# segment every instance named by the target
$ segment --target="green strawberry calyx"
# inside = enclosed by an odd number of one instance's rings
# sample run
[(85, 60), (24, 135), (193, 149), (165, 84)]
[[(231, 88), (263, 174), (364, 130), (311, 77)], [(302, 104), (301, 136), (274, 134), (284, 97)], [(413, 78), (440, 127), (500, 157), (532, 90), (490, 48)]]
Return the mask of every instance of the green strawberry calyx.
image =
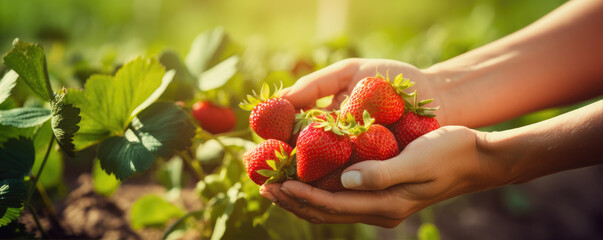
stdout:
[(274, 86), (274, 93), (271, 94), (270, 88), (268, 84), (264, 82), (260, 90), (260, 94), (258, 95), (254, 90), (252, 91), (253, 95), (247, 95), (247, 100), (242, 100), (244, 101), (239, 104), (239, 107), (245, 110), (250, 111), (257, 105), (260, 103), (272, 98), (276, 98), (280, 96), (280, 93), (282, 89), (282, 81), (280, 88), (275, 85)]
[(311, 123), (316, 121), (317, 117), (321, 115), (329, 115), (333, 112), (320, 109), (312, 109), (305, 111), (300, 109), (300, 113), (296, 113), (295, 116), (295, 122), (293, 130), (293, 134), (295, 134), (299, 132)]
[(344, 122), (340, 121), (340, 117), (341, 111), (335, 111), (336, 115), (335, 119), (331, 114), (326, 114), (325, 117), (326, 120), (319, 118), (316, 116), (313, 117), (314, 122), (318, 123), (313, 127), (318, 128), (323, 128), (325, 132), (326, 131), (331, 131), (338, 135), (342, 136), (347, 135), (347, 134), (344, 129), (345, 127)]
[(366, 109), (363, 113), (363, 123), (365, 124), (359, 124), (351, 113), (348, 113), (342, 125), (343, 125), (344, 132), (349, 135), (353, 135), (357, 136), (364, 132), (368, 131), (372, 125), (375, 121), (375, 119), (371, 117), (369, 113)]
[(387, 80), (396, 91), (398, 94), (405, 98), (411, 98), (414, 93), (409, 94), (403, 91), (413, 86), (416, 83), (409, 80), (411, 79), (404, 78), (402, 73), (398, 74), (394, 79), (393, 81), (390, 80), (389, 75), (389, 68), (386, 74), (386, 77), (383, 77), (378, 71), (375, 77), (380, 78)]
[[(418, 97), (416, 91), (416, 90), (411, 94), (411, 98), (405, 98), (405, 112), (413, 112), (417, 114), (418, 115), (429, 117), (433, 117), (437, 116), (432, 112), (439, 109), (439, 106), (432, 108), (428, 108), (423, 106), (432, 102), (433, 102), (433, 99), (427, 99), (419, 101), (418, 102)], [(413, 99), (411, 103), (409, 99)]]
[(276, 160), (266, 160), (266, 162), (270, 167), (272, 169), (262, 169), (255, 171), (259, 174), (265, 177), (270, 178), (264, 183), (267, 184), (278, 182), (282, 182), (288, 179), (294, 179), (296, 172), (296, 159), (295, 161), (296, 148), (289, 154), (284, 150), (283, 146), (280, 146), (280, 151), (275, 149)]

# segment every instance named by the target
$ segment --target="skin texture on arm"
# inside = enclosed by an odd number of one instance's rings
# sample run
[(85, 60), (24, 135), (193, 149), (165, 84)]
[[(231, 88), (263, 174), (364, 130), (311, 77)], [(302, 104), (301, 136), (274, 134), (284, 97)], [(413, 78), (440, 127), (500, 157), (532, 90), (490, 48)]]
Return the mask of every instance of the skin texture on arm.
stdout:
[(442, 94), (441, 110), (446, 114), (446, 124), (480, 127), (503, 121), (532, 111), (588, 99), (601, 94), (603, 90), (603, 1), (582, 0), (584, 1), (570, 1), (534, 23), (521, 30), (494, 42), (423, 70), (433, 82), (436, 91)]

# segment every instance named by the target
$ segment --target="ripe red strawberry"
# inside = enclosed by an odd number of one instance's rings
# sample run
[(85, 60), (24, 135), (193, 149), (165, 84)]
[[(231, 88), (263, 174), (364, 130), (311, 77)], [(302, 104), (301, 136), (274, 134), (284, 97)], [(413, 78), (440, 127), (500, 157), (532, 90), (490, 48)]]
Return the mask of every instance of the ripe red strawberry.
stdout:
[(342, 133), (338, 126), (333, 124), (334, 120), (331, 116), (327, 116), (330, 121), (320, 122), (314, 122), (303, 129), (299, 136), (297, 143), (297, 174), (300, 181), (308, 183), (312, 182), (328, 174), (344, 165), (350, 158), (352, 150), (350, 138), (346, 134)]
[(335, 112), (330, 112), (319, 109), (302, 109), (297, 113), (295, 115), (295, 123), (293, 133), (289, 142), (290, 145), (295, 147), (297, 144), (297, 140), (301, 131), (308, 125), (313, 122), (320, 120), (326, 121), (326, 115), (329, 114), (334, 118), (338, 118)]
[(356, 136), (352, 134), (351, 138), (353, 149), (353, 155), (351, 159), (351, 163), (355, 163), (366, 160), (382, 160), (389, 159), (399, 154), (399, 149), (398, 144), (392, 132), (382, 125), (377, 124), (373, 124), (365, 131)]
[(375, 119), (375, 123), (385, 125), (390, 124), (396, 121), (403, 115), (405, 106), (404, 97), (408, 96), (402, 91), (415, 84), (402, 77), (402, 74), (396, 76), (393, 83), (389, 79), (389, 77), (385, 78), (379, 74), (375, 77), (370, 77), (362, 79), (354, 88), (349, 98), (341, 106), (342, 116), (346, 116), (351, 113), (362, 124), (362, 115), (365, 110), (369, 112), (370, 116)]
[(233, 110), (229, 108), (215, 105), (208, 101), (200, 101), (195, 103), (192, 107), (192, 114), (199, 123), (201, 128), (213, 134), (216, 134), (230, 131), (234, 128), (236, 121), (236, 117)]
[(411, 142), (417, 138), (440, 127), (440, 126), (432, 112), (438, 108), (424, 108), (422, 106), (433, 101), (433, 99), (425, 100), (417, 102), (417, 96), (415, 91), (413, 102), (412, 104), (407, 102), (407, 110), (403, 116), (396, 122), (388, 126), (394, 135), (398, 143), (400, 151), (402, 150)]
[(344, 167), (340, 167), (340, 168), (317, 180), (311, 183), (312, 186), (331, 192), (336, 192), (349, 190), (342, 185), (341, 180), (341, 176), (343, 172), (348, 165), (347, 163)]
[(265, 183), (281, 182), (294, 175), (295, 173), (295, 169), (292, 158), (294, 154), (293, 149), (287, 144), (279, 140), (273, 139), (269, 139), (262, 142), (255, 147), (244, 154), (243, 159), (248, 175), (256, 184), (261, 185)]
[(294, 124), (295, 124), (295, 108), (288, 100), (278, 97), (280, 90), (276, 90), (274, 94), (270, 97), (270, 90), (267, 84), (262, 85), (261, 96), (247, 96), (249, 102), (245, 101), (238, 106), (246, 110), (251, 110), (251, 113), (249, 117), (249, 123), (251, 128), (256, 134), (265, 139), (277, 139), (286, 142), (290, 140)]

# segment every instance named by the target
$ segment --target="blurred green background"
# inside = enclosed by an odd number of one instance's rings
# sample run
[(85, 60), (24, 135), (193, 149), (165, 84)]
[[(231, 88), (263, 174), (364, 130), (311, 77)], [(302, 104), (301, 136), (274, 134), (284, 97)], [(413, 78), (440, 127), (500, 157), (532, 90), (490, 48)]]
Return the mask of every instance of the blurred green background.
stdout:
[(355, 47), (359, 57), (393, 58), (423, 67), (452, 57), (506, 35), (527, 25), (563, 3), (563, 0), (487, 0), (483, 1), (467, 0), (450, 1), (434, 0), (412, 1), (386, 1), (332, 0), (294, 1), (260, 0), (255, 1), (211, 0), (112, 0), (94, 1), (60, 0), (47, 1), (41, 0), (0, 0), (0, 51), (4, 53), (11, 47), (11, 42), (16, 36), (28, 41), (65, 44), (68, 50), (82, 53), (91, 60), (107, 51), (114, 51), (118, 60), (127, 59), (140, 54), (155, 54), (166, 48), (171, 48), (184, 56), (196, 34), (216, 26), (223, 26), (234, 41), (244, 46), (262, 47), (270, 51), (285, 52), (298, 55), (308, 55), (320, 45), (331, 42), (337, 42)]
[[(52, 76), (67, 85), (82, 79), (76, 66), (83, 64), (93, 71), (112, 72), (112, 67), (140, 55), (155, 56), (169, 48), (182, 56), (186, 56), (194, 39), (199, 33), (221, 26), (242, 55), (259, 55), (258, 62), (246, 67), (255, 66), (264, 72), (256, 81), (261, 81), (271, 76), (265, 72), (292, 68), (306, 60), (316, 69), (346, 57), (390, 58), (406, 62), (424, 68), (498, 39), (528, 25), (565, 2), (561, 0), (468, 0), (446, 1), (442, 0), (402, 1), (319, 0), (299, 1), (258, 0), (254, 1), (214, 0), (112, 0), (92, 1), (70, 0), (0, 0), (0, 54), (8, 52), (14, 37), (44, 45)], [(542, 238), (552, 239), (556, 236), (580, 237), (587, 240), (594, 233), (602, 234), (591, 217), (602, 219), (600, 201), (596, 210), (592, 212), (593, 201), (577, 203), (575, 199), (602, 199), (600, 193), (593, 198), (588, 189), (575, 188), (592, 182), (601, 186), (601, 171), (573, 172), (519, 186), (513, 186), (452, 199), (413, 216), (394, 230), (368, 229), (382, 239), (412, 239), (419, 224), (425, 219), (433, 220), (446, 238), (454, 239), (479, 239), (487, 235), (489, 239)], [(501, 130), (524, 125), (552, 117), (577, 106), (545, 110), (490, 127), (484, 130)], [(558, 191), (576, 197), (567, 199), (559, 196)]]

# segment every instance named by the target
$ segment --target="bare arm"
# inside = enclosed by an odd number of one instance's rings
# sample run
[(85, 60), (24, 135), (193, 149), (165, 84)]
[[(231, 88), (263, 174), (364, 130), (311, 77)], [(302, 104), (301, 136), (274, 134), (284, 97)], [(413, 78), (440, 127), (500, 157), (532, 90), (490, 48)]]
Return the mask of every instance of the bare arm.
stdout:
[(434, 91), (440, 93), (440, 103), (447, 124), (480, 127), (506, 120), (531, 111), (592, 98), (603, 93), (603, 1), (585, 0), (574, 0), (567, 3), (524, 29), (487, 45), (433, 66), (424, 71), (433, 82)]

